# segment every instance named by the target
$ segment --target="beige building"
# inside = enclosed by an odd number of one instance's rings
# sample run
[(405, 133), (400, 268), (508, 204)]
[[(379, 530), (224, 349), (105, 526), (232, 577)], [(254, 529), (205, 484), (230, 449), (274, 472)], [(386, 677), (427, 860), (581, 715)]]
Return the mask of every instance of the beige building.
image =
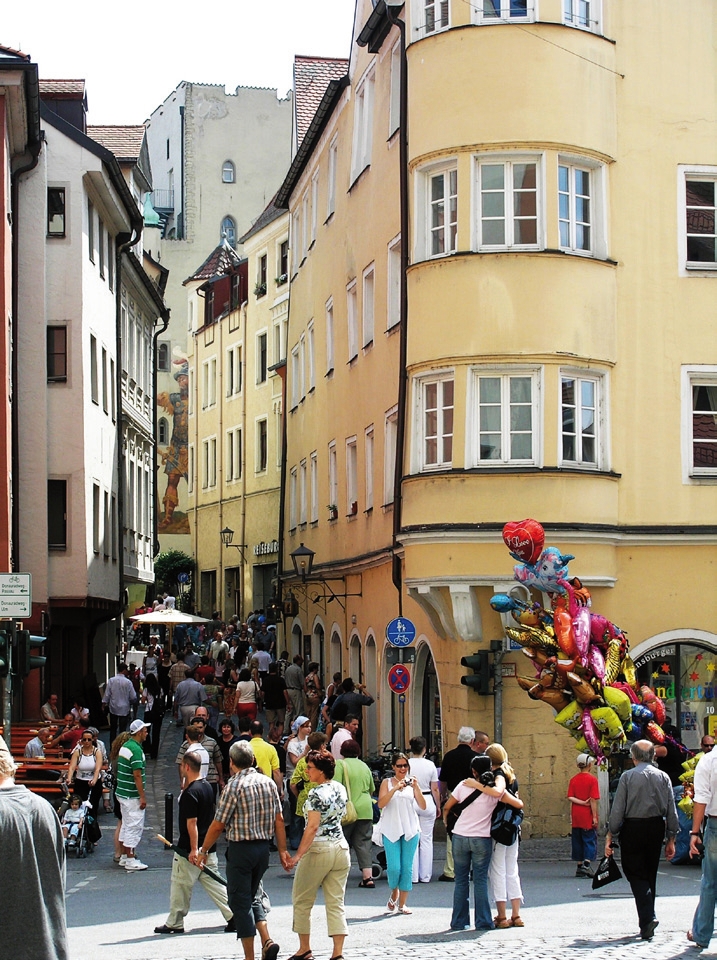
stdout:
[[(594, 608), (627, 630), (641, 680), (665, 695), (668, 712), (688, 747), (713, 728), (717, 637), (701, 598), (715, 592), (717, 367), (711, 308), (716, 267), (717, 152), (704, 117), (714, 116), (713, 60), (714, 4), (697, 0), (688, 19), (667, 0), (648, 3), (496, 0), (474, 6), (458, 0), (413, 0), (401, 8), (359, 0), (348, 78), (330, 84), (277, 198), (291, 214), (291, 287), (287, 379), (287, 451), (281, 574), (300, 602), (298, 615), (288, 623), (293, 647), (323, 659), (324, 674), (337, 669), (362, 678), (379, 700), (367, 713), (369, 745), (420, 732), (438, 749), (453, 746), (459, 725), (468, 722), (502, 738), (520, 774), (533, 832), (558, 835), (569, 828), (563, 789), (574, 767), (572, 742), (543, 704), (533, 702), (506, 676), (497, 696), (481, 697), (462, 684), (461, 659), (503, 638), (503, 624), (489, 606), (490, 594), (511, 584), (512, 562), (500, 536), (504, 522), (530, 516), (543, 522), (549, 542), (576, 556), (570, 568), (592, 591)], [(386, 624), (400, 613), (416, 624), (415, 662), (404, 706), (389, 690)], [(300, 585), (288, 556), (302, 543), (315, 552), (314, 566), (345, 599), (336, 603), (319, 582)], [(402, 33), (392, 21), (398, 11), (405, 28), (406, 111), (401, 104)], [(505, 653), (503, 672), (529, 673), (520, 652)]]

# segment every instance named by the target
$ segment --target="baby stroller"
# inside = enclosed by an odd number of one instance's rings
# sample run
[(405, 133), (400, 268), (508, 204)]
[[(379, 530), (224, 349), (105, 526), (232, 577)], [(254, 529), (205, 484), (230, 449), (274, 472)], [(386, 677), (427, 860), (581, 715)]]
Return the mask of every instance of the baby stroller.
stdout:
[(65, 842), (65, 846), (68, 856), (73, 853), (78, 858), (83, 858), (89, 853), (93, 853), (99, 830), (92, 808), (92, 804), (89, 799), (82, 802), (81, 807), (83, 814), (77, 834), (73, 836), (71, 831)]

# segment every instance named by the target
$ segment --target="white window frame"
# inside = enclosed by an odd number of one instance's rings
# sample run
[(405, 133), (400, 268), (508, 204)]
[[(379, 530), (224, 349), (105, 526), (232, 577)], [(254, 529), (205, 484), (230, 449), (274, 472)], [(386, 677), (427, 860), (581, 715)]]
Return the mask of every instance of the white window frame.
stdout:
[(402, 239), (400, 234), (389, 242), (387, 257), (387, 306), (386, 315), (387, 319), (386, 330), (391, 330), (400, 323), (401, 315), (401, 286), (402, 264)]
[(374, 337), (375, 315), (375, 263), (372, 263), (364, 269), (362, 276), (362, 345), (364, 349), (368, 347), (373, 343)]
[(318, 494), (318, 455), (317, 451), (312, 451), (309, 460), (309, 468), (310, 474), (309, 478), (310, 486), (310, 512), (309, 519), (312, 524), (318, 522), (319, 517)]
[(328, 375), (332, 373), (334, 369), (334, 341), (335, 337), (334, 314), (334, 308), (333, 297), (326, 302), (325, 309), (326, 337), (326, 374)]
[(305, 458), (300, 461), (299, 468), (299, 524), (307, 524), (307, 491), (308, 479), (307, 460)]
[(384, 505), (388, 506), (394, 502), (394, 480), (397, 451), (397, 425), (398, 409), (397, 405), (386, 411), (384, 419)]
[(301, 217), (300, 208), (298, 208), (292, 213), (291, 220), (290, 241), (291, 265), (291, 273), (293, 277), (298, 271), (301, 261), (301, 226), (300, 221)]
[[(703, 277), (716, 275), (717, 269), (717, 251), (715, 262), (707, 261), (688, 261), (687, 246), (687, 225), (686, 221), (687, 207), (687, 191), (686, 184), (688, 180), (713, 182), (715, 186), (715, 191), (717, 195), (717, 165), (678, 165), (678, 180), (677, 187), (678, 201), (677, 208), (678, 218), (677, 231), (679, 275)], [(717, 221), (717, 210), (714, 217)], [(715, 243), (717, 248), (717, 239)]]
[(216, 356), (212, 356), (203, 362), (202, 367), (202, 409), (205, 410), (215, 406), (217, 402), (217, 384), (216, 367), (217, 365)]
[(358, 510), (358, 465), (357, 436), (355, 435), (346, 439), (346, 479), (347, 515), (354, 515), (353, 504), (356, 503), (356, 514)]
[[(412, 466), (413, 472), (425, 472), (445, 470), (452, 467), (455, 454), (455, 370), (448, 368), (417, 377), (414, 382), (414, 436)], [(437, 432), (435, 436), (437, 455), (436, 462), (428, 462), (426, 458), (426, 446), (427, 438), (426, 427), (427, 407), (426, 393), (428, 386), (436, 386), (436, 408)], [(453, 389), (453, 404), (449, 406), (443, 404), (443, 383), (451, 382)], [(451, 437), (451, 458), (447, 460), (441, 458), (446, 437)], [(445, 429), (446, 412), (450, 409), (451, 429)]]
[(388, 135), (390, 139), (400, 126), (400, 116), (401, 70), (402, 66), (401, 49), (400, 40), (391, 48), (390, 61), (390, 84), (389, 107), (389, 122)]
[(301, 207), (301, 226), (300, 265), (303, 261), (307, 254), (309, 246), (310, 215), (310, 196), (307, 188), (302, 198)]
[(243, 343), (237, 343), (226, 349), (226, 394), (227, 398), (232, 398), (241, 394), (243, 386), (242, 351)]
[[(559, 369), (558, 390), (558, 442), (557, 461), (559, 466), (573, 469), (602, 470), (608, 469), (607, 439), (610, 433), (607, 428), (608, 406), (608, 379), (606, 374), (583, 368), (564, 367)], [(577, 431), (577, 424), (581, 422), (582, 400), (579, 384), (583, 381), (588, 381), (594, 384), (595, 410), (595, 461), (586, 461), (583, 456), (581, 432)], [(575, 412), (575, 421), (576, 425), (575, 440), (576, 459), (568, 459), (564, 456), (563, 429), (564, 424), (562, 391), (563, 379), (572, 379), (577, 382)]]
[(705, 385), (717, 387), (717, 365), (683, 365), (681, 369), (681, 391), (682, 395), (681, 414), (682, 462), (683, 484), (712, 484), (717, 482), (717, 464), (715, 468), (694, 466), (693, 406), (692, 391), (693, 385)]
[(228, 184), (232, 184), (236, 182), (236, 169), (233, 161), (226, 159), (222, 165), (222, 182)]
[(375, 63), (371, 63), (357, 84), (355, 90), (354, 123), (352, 147), (351, 181), (354, 182), (358, 177), (371, 163), (373, 124), (373, 110), (375, 83)]
[(365, 441), (365, 507), (366, 511), (372, 510), (374, 503), (374, 488), (373, 481), (375, 450), (375, 434), (374, 425), (372, 424), (366, 428), (364, 437)]
[(337, 168), (338, 158), (338, 134), (335, 134), (329, 145), (328, 152), (328, 171), (327, 194), (327, 220), (334, 214), (336, 205)]
[(188, 416), (193, 416), (195, 411), (195, 370), (193, 366), (188, 366), (188, 395), (187, 399), (188, 411)]
[(234, 482), (240, 480), (242, 475), (242, 470), (243, 440), (241, 427), (234, 427), (227, 430), (227, 450), (226, 473), (225, 478), (227, 482)]
[(210, 436), (202, 440), (202, 488), (206, 490), (215, 488), (217, 483), (217, 461), (216, 436)]
[[(255, 418), (255, 474), (260, 474), (267, 473), (269, 461), (269, 441), (268, 418), (265, 416)], [(261, 425), (265, 424), (266, 436), (266, 462), (263, 466), (261, 463)]]
[(297, 528), (298, 512), (298, 466), (293, 466), (290, 471), (289, 496), (289, 530), (292, 531)]
[[(545, 248), (545, 197), (546, 191), (544, 154), (522, 153), (502, 154), (479, 154), (474, 157), (474, 168), (475, 212), (473, 217), (474, 249), (487, 252), (506, 250), (520, 251), (525, 250), (537, 250)], [(519, 243), (515, 241), (515, 226), (517, 218), (514, 214), (509, 217), (508, 212), (514, 210), (513, 169), (517, 164), (536, 164), (536, 243)], [(481, 171), (486, 165), (504, 165), (504, 188), (502, 192), (505, 199), (503, 221), (505, 225), (504, 243), (485, 243), (483, 238), (482, 195)], [(497, 217), (489, 217), (490, 221), (501, 219)], [(509, 179), (511, 186), (506, 186)], [(497, 191), (486, 191), (493, 194)]]
[[(605, 164), (577, 156), (560, 154), (558, 158), (557, 184), (558, 212), (558, 246), (564, 252), (582, 256), (606, 259), (608, 255), (607, 232), (606, 184), (607, 168)], [(582, 249), (575, 245), (575, 232), (576, 226), (575, 205), (576, 199), (574, 177), (576, 169), (590, 174), (590, 218), (589, 223), (591, 239), (589, 249)], [(560, 200), (562, 192), (560, 188), (560, 167), (567, 167), (569, 174), (569, 244), (563, 245), (560, 230), (561, 219)]]
[(316, 241), (317, 233), (318, 209), (319, 181), (319, 170), (317, 169), (312, 176), (311, 181), (311, 204), (310, 227), (310, 244), (312, 245)]
[[(457, 251), (458, 243), (458, 206), (460, 194), (458, 181), (457, 160), (453, 158), (440, 164), (425, 168), (421, 172), (421, 180), (423, 185), (424, 199), (421, 206), (423, 221), (423, 236), (422, 249), (416, 259), (435, 259), (451, 255)], [(433, 253), (433, 216), (434, 202), (432, 198), (432, 181), (438, 177), (444, 177), (444, 196), (441, 202), (444, 208), (443, 224), (442, 226), (445, 250)], [(455, 174), (456, 184), (456, 221), (450, 220), (450, 201), (454, 194), (450, 193), (450, 180), (451, 174)], [(453, 241), (451, 241), (452, 225), (456, 225)]]
[(306, 337), (305, 333), (301, 333), (299, 341), (299, 376), (300, 398), (303, 401), (306, 395)]
[(300, 396), (299, 387), (300, 389), (300, 366), (299, 345), (298, 343), (292, 348), (291, 355), (291, 405), (290, 409), (293, 410), (298, 407)]
[(536, 18), (535, 8), (537, 0), (526, 0), (526, 14), (511, 15), (512, 4), (513, 0), (492, 0), (495, 9), (500, 8), (500, 16), (484, 15), (484, 0), (478, 0), (472, 6), (474, 23), (481, 25), (489, 25), (534, 22)]
[[(498, 365), (494, 366), (477, 366), (470, 368), (468, 388), (466, 447), (466, 463), (468, 467), (488, 470), (509, 466), (541, 467), (543, 458), (543, 390), (544, 372), (541, 366)], [(526, 458), (514, 459), (504, 455), (499, 459), (480, 459), (480, 381), (482, 377), (501, 378), (501, 437), (503, 453), (509, 451), (510, 431), (509, 377), (529, 377), (531, 381), (531, 456)], [(508, 416), (505, 410), (506, 401), (508, 406)]]
[(563, 0), (563, 9), (562, 13), (563, 23), (568, 26), (599, 34), (602, 33), (602, 0)]
[[(426, 36), (431, 36), (450, 28), (451, 23), (450, 12), (450, 0), (414, 0), (414, 18), (416, 39)], [(433, 23), (433, 28), (429, 29), (430, 16), (429, 10), (434, 14)]]
[(347, 286), (346, 290), (347, 302), (347, 328), (348, 362), (350, 363), (358, 357), (359, 349), (358, 320), (357, 281), (355, 277)]
[[(268, 367), (269, 363), (268, 350), (268, 330), (265, 328), (256, 333), (255, 337), (256, 353), (256, 384), (260, 385), (267, 382), (269, 378)], [(266, 338), (266, 346), (265, 350), (266, 364), (266, 369), (262, 371), (261, 364), (261, 354), (260, 341), (262, 337)]]
[(288, 311), (273, 323), (273, 337), (274, 365), (286, 359), (287, 353), (288, 327)]
[(338, 510), (338, 476), (337, 453), (336, 440), (331, 440), (328, 445), (328, 478), (329, 500), (329, 506), (335, 505)]
[(188, 493), (192, 495), (194, 491), (195, 471), (195, 446), (191, 442), (188, 446)]
[(313, 319), (307, 324), (307, 349), (308, 371), (308, 392), (314, 391), (316, 385), (315, 358), (315, 327)]

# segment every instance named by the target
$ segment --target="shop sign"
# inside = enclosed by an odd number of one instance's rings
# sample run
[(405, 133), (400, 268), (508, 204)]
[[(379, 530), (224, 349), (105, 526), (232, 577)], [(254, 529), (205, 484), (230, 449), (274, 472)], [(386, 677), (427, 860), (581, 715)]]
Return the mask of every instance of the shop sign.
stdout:
[(277, 540), (273, 540), (269, 542), (262, 541), (254, 546), (253, 551), (255, 556), (264, 556), (278, 553), (279, 545)]

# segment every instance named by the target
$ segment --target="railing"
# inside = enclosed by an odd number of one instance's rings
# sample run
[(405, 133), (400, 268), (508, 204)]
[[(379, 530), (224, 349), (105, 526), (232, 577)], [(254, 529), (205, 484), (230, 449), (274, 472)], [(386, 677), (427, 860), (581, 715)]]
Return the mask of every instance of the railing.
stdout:
[(174, 210), (174, 190), (164, 189), (155, 189), (152, 194), (152, 205), (157, 210)]

